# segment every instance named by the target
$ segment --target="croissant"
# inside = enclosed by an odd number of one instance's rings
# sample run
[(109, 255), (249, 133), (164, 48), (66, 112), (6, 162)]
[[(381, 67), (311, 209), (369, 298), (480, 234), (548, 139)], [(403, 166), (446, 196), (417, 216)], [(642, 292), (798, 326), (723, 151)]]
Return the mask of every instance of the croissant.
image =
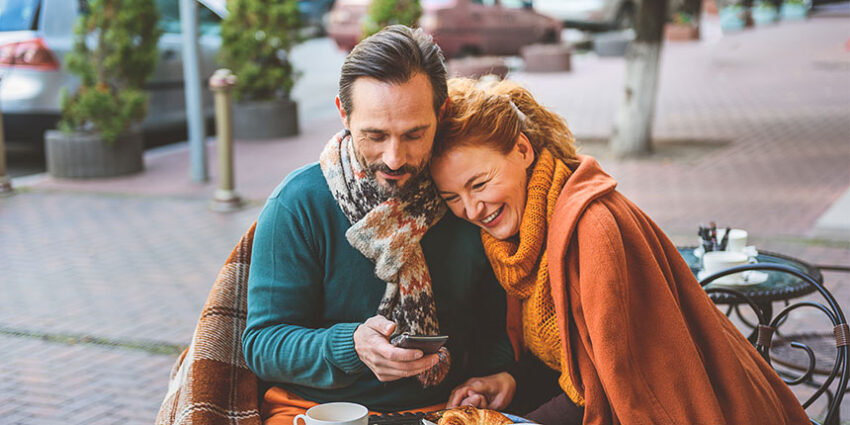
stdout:
[(513, 422), (505, 416), (496, 411), (487, 409), (480, 409), (470, 406), (463, 406), (451, 409), (444, 412), (438, 422), (438, 425), (495, 425), (512, 424)]

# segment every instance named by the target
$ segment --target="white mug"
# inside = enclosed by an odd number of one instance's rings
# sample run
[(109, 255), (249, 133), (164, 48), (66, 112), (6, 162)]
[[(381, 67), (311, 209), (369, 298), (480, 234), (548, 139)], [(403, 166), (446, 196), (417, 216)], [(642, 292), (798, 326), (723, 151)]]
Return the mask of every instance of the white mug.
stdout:
[[(724, 251), (712, 251), (704, 254), (702, 258), (704, 272), (705, 276), (709, 276), (732, 267), (748, 264), (750, 258), (742, 252)], [(735, 280), (734, 274), (714, 280), (718, 283), (721, 283)]]
[[(746, 230), (740, 229), (730, 229), (729, 236), (725, 250), (728, 251), (743, 252), (747, 245), (748, 234)], [(717, 229), (717, 238), (718, 242), (722, 239), (725, 233), (725, 229)]]
[(359, 404), (347, 402), (333, 402), (317, 405), (307, 410), (306, 414), (300, 414), (295, 417), (293, 421), (293, 425), (299, 425), (299, 419), (303, 419), (306, 425), (368, 425), (368, 408)]

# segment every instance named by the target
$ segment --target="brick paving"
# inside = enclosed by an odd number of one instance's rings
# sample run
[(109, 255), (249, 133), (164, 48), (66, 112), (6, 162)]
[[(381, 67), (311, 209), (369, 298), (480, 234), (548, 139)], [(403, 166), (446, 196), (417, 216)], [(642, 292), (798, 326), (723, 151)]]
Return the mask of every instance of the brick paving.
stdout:
[[(183, 147), (160, 149), (146, 156), (147, 172), (136, 176), (92, 181), (63, 181), (45, 177), (16, 181), (19, 193), (0, 202), (0, 424), (150, 424), (164, 392), (173, 353), (188, 341), (210, 285), (233, 245), (256, 217), (262, 200), (288, 171), (316, 159), (325, 140), (340, 127), (331, 104), (341, 57), (326, 40), (313, 40), (308, 51), (324, 49), (330, 59), (309, 69), (295, 91), (302, 105), (302, 135), (275, 141), (240, 141), (236, 148), (237, 191), (250, 201), (248, 207), (234, 214), (216, 214), (207, 210), (214, 183), (194, 184), (188, 180), (188, 153)], [(652, 156), (627, 160), (610, 157), (603, 143), (611, 129), (623, 81), (624, 60), (584, 55), (574, 57), (573, 72), (549, 74), (513, 73), (511, 77), (526, 84), (540, 100), (567, 117), (585, 152), (597, 156), (604, 167), (620, 182), (620, 190), (645, 209), (678, 244), (694, 244), (696, 225), (712, 220), (747, 229), (758, 248), (785, 253), (814, 263), (850, 265), (850, 240), (823, 241), (810, 237), (816, 219), (850, 187), (850, 53), (844, 48), (850, 37), (846, 14), (722, 35), (711, 20), (705, 25), (703, 42), (666, 44), (654, 128), (657, 148)], [(846, 274), (826, 273), (828, 285), (845, 308), (850, 305), (850, 283)], [(309, 68), (309, 51), (300, 57)]]
[(210, 286), (235, 243), (256, 218), (258, 208), (251, 208), (232, 215), (211, 214), (206, 207), (206, 201), (116, 196), (61, 192), (34, 192), (21, 194), (3, 200), (0, 216), (0, 256), (5, 263), (0, 304), (0, 323), (3, 327), (43, 333), (82, 334), (120, 340), (125, 339), (175, 344), (183, 344), (189, 339)]
[(140, 351), (110, 348), (81, 344), (70, 345), (45, 341), (38, 339), (0, 336), (0, 425), (57, 424), (151, 424), (164, 392), (173, 358), (169, 356), (156, 356)]

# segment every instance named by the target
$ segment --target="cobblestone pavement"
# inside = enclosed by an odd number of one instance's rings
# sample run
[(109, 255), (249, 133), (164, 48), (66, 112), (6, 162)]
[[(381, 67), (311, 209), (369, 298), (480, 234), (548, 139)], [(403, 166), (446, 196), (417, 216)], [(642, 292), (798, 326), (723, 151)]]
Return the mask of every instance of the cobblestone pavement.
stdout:
[[(214, 185), (188, 183), (188, 154), (184, 148), (160, 150), (147, 156), (147, 172), (134, 177), (78, 182), (38, 178), (16, 183), (20, 193), (0, 200), (0, 424), (151, 424), (166, 387), (168, 372), (177, 352), (189, 341), (204, 299), (219, 268), (239, 238), (257, 216), (260, 203), (285, 174), (301, 164), (315, 160), (323, 143), (340, 126), (333, 113), (302, 116), (302, 135), (282, 141), (237, 143), (237, 190), (250, 201), (248, 207), (234, 214), (213, 214), (207, 207)], [(584, 152), (598, 157), (604, 168), (620, 182), (620, 190), (645, 209), (678, 244), (694, 244), (697, 224), (711, 221), (748, 229), (758, 248), (780, 252), (819, 264), (850, 265), (850, 240), (817, 240), (810, 236), (815, 221), (850, 185), (850, 32), (846, 15), (789, 23), (721, 36), (709, 21), (701, 43), (669, 43), (665, 46), (654, 130), (657, 150), (649, 157), (623, 160), (609, 156), (603, 142), (611, 128), (623, 82), (624, 60), (586, 55), (575, 57), (571, 74), (514, 73), (512, 77), (526, 84), (538, 98), (568, 118)], [(826, 273), (828, 285), (846, 309), (850, 304), (850, 283), (845, 273)], [(325, 90), (328, 84), (311, 83), (310, 90)]]

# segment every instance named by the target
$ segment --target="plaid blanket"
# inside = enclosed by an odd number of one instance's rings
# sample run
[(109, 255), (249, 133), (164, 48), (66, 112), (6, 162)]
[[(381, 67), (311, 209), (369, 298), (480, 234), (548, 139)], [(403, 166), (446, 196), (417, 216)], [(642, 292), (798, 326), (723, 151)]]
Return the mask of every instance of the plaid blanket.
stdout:
[(242, 351), (241, 337), (246, 325), (247, 303), (247, 285), (255, 223), (241, 239), (220, 271), (206, 302), (195, 330), (191, 344), (178, 358), (171, 372), (168, 390), (156, 419), (156, 425), (203, 424), (258, 425), (262, 423), (259, 410), (259, 379), (247, 368)]

